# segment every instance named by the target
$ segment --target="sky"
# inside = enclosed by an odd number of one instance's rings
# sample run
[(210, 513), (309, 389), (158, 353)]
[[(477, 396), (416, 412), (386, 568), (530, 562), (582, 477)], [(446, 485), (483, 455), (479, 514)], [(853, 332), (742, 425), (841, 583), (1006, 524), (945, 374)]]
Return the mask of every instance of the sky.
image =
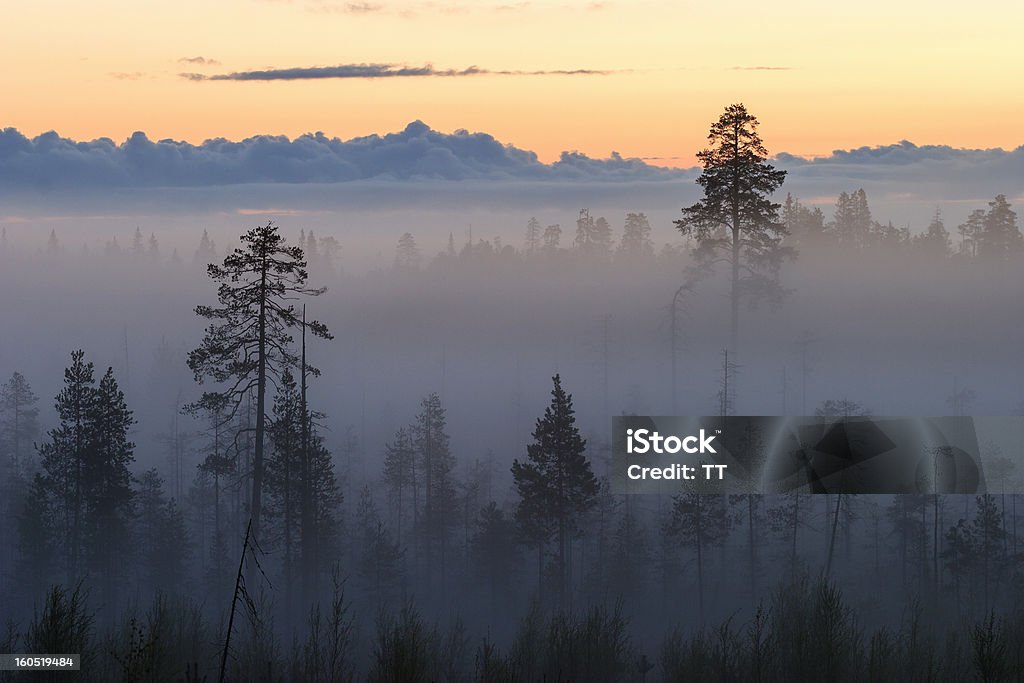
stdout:
[(1015, 148), (1024, 142), (1019, 126), (1024, 107), (1024, 48), (1019, 46), (1024, 4), (1012, 2), (901, 2), (865, 0), (852, 4), (804, 0), (695, 2), (543, 0), (536, 1), (238, 0), (160, 2), (51, 0), (7, 5), (0, 51), (0, 128), (13, 127), (29, 138), (51, 130), (76, 141), (108, 137), (120, 143), (139, 130), (153, 140), (172, 138), (198, 144), (209, 138), (239, 139), (260, 134), (295, 136), (316, 131), (343, 139), (402, 130), (416, 119), (445, 134), (461, 129), (484, 132), (551, 162), (567, 149), (603, 159), (612, 151), (661, 165), (692, 166), (711, 123), (726, 104), (742, 100), (762, 122), (761, 130), (770, 151), (817, 157), (835, 150), (910, 141), (967, 148)]

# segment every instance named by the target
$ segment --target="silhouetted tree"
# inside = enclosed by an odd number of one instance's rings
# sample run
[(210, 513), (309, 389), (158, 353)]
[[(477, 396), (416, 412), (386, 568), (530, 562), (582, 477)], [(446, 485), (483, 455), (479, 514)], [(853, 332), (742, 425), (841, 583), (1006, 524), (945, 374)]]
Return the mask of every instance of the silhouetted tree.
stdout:
[(24, 497), (32, 476), (30, 453), (35, 439), (39, 432), (37, 398), (23, 374), (14, 372), (9, 380), (0, 387), (0, 543), (9, 548), (13, 541), (10, 532), (13, 528), (13, 522), (21, 510)]
[(416, 471), (416, 453), (410, 429), (402, 426), (397, 431), (392, 442), (385, 445), (383, 472), (384, 482), (388, 488), (395, 513), (396, 533), (398, 542), (402, 543), (402, 526), (406, 512), (405, 504), (411, 501), (415, 525), (418, 514), (418, 495)]
[(850, 194), (842, 191), (837, 200), (833, 221), (833, 226), (839, 246), (849, 248), (861, 249), (869, 245), (872, 237), (873, 221), (865, 191), (861, 188)]
[(203, 267), (213, 262), (216, 258), (215, 242), (210, 238), (206, 229), (204, 229), (200, 241), (199, 245), (194, 255), (195, 263)]
[(133, 499), (132, 478), (129, 467), (134, 461), (134, 444), (129, 438), (129, 431), (135, 423), (132, 411), (128, 409), (123, 395), (113, 375), (112, 369), (108, 368), (98, 385), (88, 413), (89, 445), (82, 472), (83, 501), (88, 515), (87, 536), (91, 567), (102, 579), (104, 604), (112, 610), (116, 604), (118, 580), (123, 570), (122, 559), (128, 551), (129, 535)]
[(781, 244), (788, 231), (778, 216), (779, 205), (771, 201), (771, 195), (782, 186), (786, 173), (767, 163), (767, 151), (757, 131), (758, 121), (742, 104), (729, 105), (711, 129), (708, 138), (710, 146), (697, 154), (704, 169), (697, 182), (704, 188), (704, 196), (701, 201), (683, 210), (683, 218), (674, 222), (683, 235), (698, 240), (694, 255), (699, 268), (706, 272), (719, 263), (728, 263), (731, 273), (731, 312), (730, 349), (736, 350), (741, 299), (746, 298), (752, 305), (761, 299), (778, 302), (784, 293), (777, 279), (782, 260), (795, 256), (795, 250)]
[(64, 372), (64, 388), (55, 399), (59, 425), (48, 432), (48, 440), (38, 446), (47, 489), (53, 498), (52, 508), (57, 519), (54, 525), (56, 533), (55, 546), (63, 556), (68, 584), (72, 583), (80, 576), (84, 501), (84, 469), (90, 443), (89, 418), (95, 398), (94, 364), (84, 361), (84, 352), (80, 350), (71, 353), (72, 363)]
[(431, 393), (421, 401), (421, 409), (412, 426), (413, 443), (416, 450), (424, 493), (422, 513), (420, 520), (423, 558), (425, 562), (425, 572), (428, 583), (433, 580), (433, 566), (435, 550), (439, 551), (442, 582), (447, 582), (446, 567), (449, 534), (456, 521), (457, 508), (455, 484), (453, 478), (455, 460), (450, 450), (446, 412), (437, 393)]
[(786, 227), (788, 234), (785, 242), (799, 247), (815, 247), (820, 246), (825, 242), (827, 237), (824, 215), (819, 207), (809, 208), (800, 203), (797, 198), (788, 193), (781, 209), (781, 218)]
[(583, 254), (589, 257), (595, 257), (602, 258), (607, 256), (611, 248), (612, 241), (611, 228), (604, 218), (594, 218), (588, 209), (584, 208), (580, 210), (577, 220), (577, 226), (574, 246)]
[(275, 541), (280, 544), (285, 598), (291, 604), (291, 592), (294, 586), (294, 572), (297, 563), (302, 509), (302, 434), (304, 417), (301, 412), (301, 400), (298, 387), (290, 370), (286, 368), (281, 376), (273, 406), (273, 417), (268, 431), (272, 447), (267, 462), (267, 481), (268, 515), (273, 521)]
[(542, 238), (544, 250), (549, 253), (553, 252), (560, 248), (561, 228), (559, 224), (553, 224), (547, 226), (544, 231)]
[[(277, 226), (269, 224), (252, 229), (240, 238), (243, 245), (225, 258), (222, 265), (209, 264), (208, 275), (218, 283), (218, 307), (197, 305), (195, 314), (212, 321), (200, 346), (189, 353), (188, 364), (197, 382), (210, 378), (222, 385), (219, 389), (205, 392), (200, 400), (190, 406), (193, 411), (218, 405), (226, 406), (225, 420), (232, 419), (251, 389), (256, 391), (254, 455), (252, 465), (252, 497), (250, 511), (253, 521), (252, 534), (259, 541), (261, 525), (268, 378), (279, 380), (285, 370), (299, 363), (291, 347), (293, 340), (289, 331), (296, 328), (306, 329), (316, 336), (328, 339), (332, 338), (326, 326), (319, 321), (305, 322), (300, 318), (292, 301), (300, 296), (316, 296), (326, 291), (305, 286), (308, 276), (302, 248), (287, 245)], [(307, 365), (306, 372), (319, 374), (315, 368)]]
[(396, 249), (394, 265), (396, 269), (404, 271), (412, 271), (419, 268), (421, 260), (420, 252), (416, 244), (415, 239), (411, 233), (405, 232), (399, 239)]
[(628, 259), (653, 258), (654, 250), (650, 237), (651, 227), (645, 213), (627, 213), (622, 235), (618, 249), (618, 257)]
[(560, 377), (557, 373), (553, 378), (552, 399), (543, 416), (537, 420), (532, 443), (527, 446), (527, 457), (525, 461), (515, 460), (511, 469), (516, 489), (520, 497), (516, 515), (517, 522), (527, 536), (540, 540), (545, 532), (554, 534), (557, 545), (556, 569), (557, 585), (557, 599), (563, 602), (566, 598), (569, 540), (576, 530), (579, 517), (593, 505), (598, 492), (598, 484), (585, 453), (586, 442), (580, 435), (576, 422), (572, 398), (562, 387)]
[(524, 240), (524, 251), (529, 255), (535, 254), (541, 248), (542, 232), (541, 225), (535, 217), (531, 217), (527, 223), (526, 232)]
[(935, 213), (925, 232), (918, 236), (915, 242), (926, 254), (932, 257), (945, 257), (950, 253), (951, 243), (950, 235), (943, 222), (940, 211), (937, 208)]
[(1005, 259), (1010, 255), (1019, 251), (1024, 245), (1024, 240), (1017, 225), (1016, 214), (1011, 208), (1005, 195), (1000, 194), (995, 197), (993, 201), (989, 202), (989, 211), (985, 214), (981, 236), (978, 246), (978, 256), (995, 259)]
[(958, 226), (958, 232), (961, 238), (960, 248), (960, 252), (965, 255), (973, 257), (977, 256), (979, 251), (979, 246), (984, 238), (986, 215), (985, 211), (981, 209), (971, 210), (966, 221)]

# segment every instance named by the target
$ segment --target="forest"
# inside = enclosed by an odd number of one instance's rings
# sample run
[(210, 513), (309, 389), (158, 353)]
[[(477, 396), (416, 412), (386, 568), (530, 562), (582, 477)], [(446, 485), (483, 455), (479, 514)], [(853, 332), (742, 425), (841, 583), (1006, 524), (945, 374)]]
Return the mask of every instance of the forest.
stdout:
[[(84, 248), (57, 229), (33, 239), (0, 235), (0, 310), (5, 318), (0, 368), (0, 578), (0, 653), (81, 653), (81, 672), (0, 673), (0, 680), (191, 681), (1008, 681), (1024, 679), (1023, 519), (1024, 453), (986, 452), (995, 487), (976, 495), (616, 495), (607, 484), (612, 415), (1023, 415), (1024, 244), (1011, 200), (1000, 194), (953, 219), (936, 210), (915, 229), (874, 217), (865, 190), (845, 187), (830, 203), (795, 198), (767, 159), (752, 116), (733, 105), (714, 128), (701, 158), (703, 198), (667, 227), (634, 210), (607, 217), (574, 208), (564, 226), (524, 216), (521, 234), (448, 240), (434, 251), (407, 225), (388, 236), (391, 265), (363, 271), (336, 236), (307, 231), (287, 216), (224, 234), (192, 229), (186, 242), (169, 248), (142, 228)], [(728, 130), (743, 130), (747, 178), (741, 207), (725, 176)]]

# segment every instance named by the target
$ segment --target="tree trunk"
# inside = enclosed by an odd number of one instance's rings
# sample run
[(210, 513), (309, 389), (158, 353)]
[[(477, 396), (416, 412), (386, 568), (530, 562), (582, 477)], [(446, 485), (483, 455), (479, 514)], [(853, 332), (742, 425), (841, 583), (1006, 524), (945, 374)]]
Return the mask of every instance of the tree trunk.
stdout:
[(260, 285), (260, 309), (258, 321), (258, 374), (256, 426), (252, 481), (252, 536), (259, 544), (261, 527), (262, 490), (266, 404), (267, 356), (266, 350), (267, 338), (267, 277), (268, 263), (264, 256)]
[(304, 606), (311, 601), (315, 590), (316, 568), (313, 557), (317, 547), (313, 527), (312, 470), (309, 451), (310, 429), (310, 415), (308, 410), (307, 395), (306, 325), (305, 305), (303, 305), (302, 314), (300, 385), (301, 453), (301, 464), (302, 496), (300, 518), (301, 529), (300, 533), (302, 574), (302, 597)]

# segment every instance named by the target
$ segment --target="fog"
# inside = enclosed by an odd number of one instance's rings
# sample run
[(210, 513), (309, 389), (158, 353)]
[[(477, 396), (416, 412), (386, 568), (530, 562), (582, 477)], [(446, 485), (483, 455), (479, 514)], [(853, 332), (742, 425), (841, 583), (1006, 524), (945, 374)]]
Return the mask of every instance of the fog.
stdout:
[[(541, 600), (534, 553), (526, 543), (489, 587), (474, 572), (478, 510), (492, 501), (512, 520), (518, 499), (510, 472), (549, 402), (554, 374), (572, 396), (595, 475), (607, 474), (611, 415), (718, 415), (721, 406), (722, 352), (729, 344), (729, 284), (725, 272), (693, 282), (691, 248), (671, 224), (699, 195), (692, 170), (621, 179), (394, 179), (176, 187), (21, 188), (4, 190), (0, 255), (0, 376), (22, 373), (41, 400), (36, 444), (59, 422), (52, 405), (76, 348), (102, 372), (111, 366), (133, 414), (134, 475), (155, 467), (163, 477), (165, 496), (184, 506), (190, 550), (183, 574), (163, 590), (200, 594), (209, 619), (222, 618), (231, 596), (213, 591), (206, 511), (194, 501), (208, 483), (196, 474), (206, 452), (205, 422), (181, 411), (202, 392), (185, 363), (206, 327), (193, 308), (216, 303), (216, 285), (205, 273), (208, 262), (220, 262), (247, 229), (273, 221), (309, 258), (309, 284), (327, 291), (304, 302), (335, 338), (309, 340), (309, 359), (323, 374), (311, 380), (309, 402), (318, 412), (342, 496), (337, 560), (355, 611), (358, 673), (367, 671), (377, 611), (413, 601), (427, 622), (445, 628), (463, 618), (474, 650), (484, 632), (508, 649), (532, 600)], [(743, 307), (728, 398), (734, 415), (810, 415), (830, 400), (844, 400), (870, 415), (1018, 415), (1024, 405), (1024, 270), (1019, 252), (998, 261), (976, 257), (964, 246), (956, 227), (999, 194), (1020, 197), (1021, 178), (988, 171), (1017, 164), (1020, 155), (904, 148), (901, 158), (863, 151), (822, 161), (779, 159), (794, 171), (782, 191), (823, 212), (822, 235), (794, 234), (788, 240), (800, 253), (779, 272), (787, 294), (777, 306)], [(806, 496), (807, 524), (759, 545), (763, 558), (747, 593), (746, 527), (720, 543), (708, 540), (708, 614), (669, 598), (675, 580), (691, 587), (696, 577), (690, 546), (657, 551), (671, 500), (637, 497), (629, 502), (610, 495), (575, 539), (574, 608), (620, 602), (639, 649), (653, 659), (673, 628), (693, 629), (737, 616), (745, 624), (776, 584), (798, 575), (819, 576), (829, 536), (831, 498)], [(940, 615), (942, 624), (983, 616), (998, 599), (1017, 596), (1007, 578), (990, 589), (988, 571), (963, 576), (951, 558), (937, 576), (927, 574), (947, 548), (929, 545), (932, 502), (913, 508), (929, 526), (907, 532), (899, 500), (866, 496), (844, 507), (842, 564), (831, 573), (866, 626), (901, 623), (905, 596), (925, 596), (933, 582), (949, 595), (955, 579), (973, 587)], [(445, 409), (464, 519), (452, 525), (452, 565), (438, 581), (416, 569), (415, 541), (400, 536), (407, 562), (386, 582), (361, 566), (360, 492), (366, 485), (385, 529), (394, 530), (404, 519), (382, 476), (386, 444), (421, 411), (421, 400), (436, 391)], [(855, 249), (833, 241), (836, 195), (865, 188), (878, 241)], [(305, 606), (282, 605), (281, 548), (267, 541), (270, 606), (283, 647), (304, 628)], [(572, 246), (581, 209), (609, 221), (613, 237), (608, 254), (589, 256)], [(3, 566), (11, 619), (29, 620), (40, 598), (22, 593), (13, 556)], [(649, 219), (651, 251), (630, 255), (617, 249), (628, 212)], [(99, 608), (99, 622), (112, 624), (133, 604), (143, 609), (156, 586), (132, 579), (114, 609)], [(226, 524), (230, 554), (237, 559), (244, 533), (244, 477), (232, 477), (234, 512)], [(1006, 578), (1017, 571), (1016, 501), (1000, 503)], [(984, 517), (983, 499), (950, 498), (942, 503), (947, 523)], [(529, 249), (525, 231), (530, 218), (562, 229), (558, 247)], [(952, 241), (937, 251), (920, 240), (938, 210)], [(4, 539), (16, 538), (14, 499), (22, 504), (25, 492), (5, 490), (9, 505)], [(395, 248), (404, 233), (414, 236), (420, 259), (411, 263)], [(684, 282), (693, 285), (678, 302), (676, 336), (671, 328), (673, 296)], [(594, 577), (595, 567), (604, 562), (621, 574)], [(211, 253), (199, 251), (204, 229), (214, 245)], [(781, 502), (765, 497), (764, 511)]]

